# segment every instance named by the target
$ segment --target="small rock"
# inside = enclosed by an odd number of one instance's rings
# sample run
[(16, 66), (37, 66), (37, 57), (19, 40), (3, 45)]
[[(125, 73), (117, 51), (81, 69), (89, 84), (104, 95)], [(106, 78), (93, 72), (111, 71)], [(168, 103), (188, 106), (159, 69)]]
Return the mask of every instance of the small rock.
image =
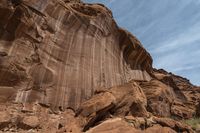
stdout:
[(39, 126), (39, 121), (38, 117), (34, 116), (27, 116), (29, 117), (24, 117), (23, 121), (22, 122), (23, 124), (29, 126), (31, 128), (35, 128)]
[(11, 116), (6, 112), (0, 112), (0, 124), (4, 122), (9, 122), (11, 120)]

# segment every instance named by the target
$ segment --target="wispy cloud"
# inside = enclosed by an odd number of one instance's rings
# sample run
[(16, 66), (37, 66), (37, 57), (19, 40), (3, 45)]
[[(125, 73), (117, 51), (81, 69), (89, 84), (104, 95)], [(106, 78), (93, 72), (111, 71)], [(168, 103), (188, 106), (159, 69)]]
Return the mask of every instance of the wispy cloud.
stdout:
[(154, 66), (158, 68), (163, 68), (167, 70), (186, 77), (191, 79), (194, 84), (200, 84), (200, 45), (200, 0), (157, 0), (155, 3), (155, 0), (87, 0), (93, 2), (100, 2), (105, 4), (112, 9), (114, 17), (119, 25), (127, 29), (137, 36), (153, 57), (154, 61)]
[(191, 45), (191, 44), (195, 45), (195, 41), (196, 42), (200, 40), (200, 22), (196, 23), (198, 24), (193, 25), (188, 29), (180, 33), (176, 33), (178, 34), (175, 36), (174, 35), (172, 36), (167, 40), (161, 44), (159, 45), (160, 44), (155, 45), (159, 47), (157, 47), (150, 52), (152, 52), (158, 54), (156, 53), (161, 53), (165, 52), (179, 48), (184, 47), (186, 45)]

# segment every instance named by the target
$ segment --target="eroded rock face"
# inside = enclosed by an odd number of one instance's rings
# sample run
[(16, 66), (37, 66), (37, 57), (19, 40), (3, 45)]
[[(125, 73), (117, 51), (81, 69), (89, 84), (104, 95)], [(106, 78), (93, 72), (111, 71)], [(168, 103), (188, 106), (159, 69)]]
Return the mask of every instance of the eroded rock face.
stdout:
[(112, 17), (112, 13), (107, 8), (100, 4), (85, 4), (79, 1), (33, 0), (22, 0), (20, 1), (1, 1), (0, 4), (0, 62), (0, 85), (3, 96), (0, 97), (2, 101), (10, 99), (19, 102), (38, 102), (58, 108), (59, 107), (63, 108), (70, 107), (76, 109), (84, 101), (93, 95), (95, 90), (102, 87), (107, 88), (118, 85), (124, 84), (132, 79), (145, 81), (149, 81), (152, 77), (148, 74), (152, 72), (152, 60), (149, 54), (135, 37), (128, 32), (118, 27)]
[[(154, 74), (156, 79), (160, 80), (163, 83), (158, 83), (153, 85), (152, 84), (148, 87), (151, 88), (153, 88), (153, 86), (160, 86), (158, 85), (164, 83), (162, 84), (168, 85), (164, 87), (160, 87), (163, 89), (166, 88), (168, 91), (169, 92), (164, 94), (167, 95), (168, 93), (168, 106), (171, 102), (171, 104), (168, 109), (167, 107), (164, 108), (171, 111), (170, 115), (180, 118), (191, 118), (197, 116), (198, 116), (198, 106), (200, 99), (200, 88), (191, 84), (187, 79), (181, 77), (165, 71), (161, 69), (162, 70), (154, 70)], [(165, 99), (165, 97), (161, 95), (158, 95), (162, 98), (160, 99)], [(146, 91), (153, 92), (149, 90), (147, 88)], [(152, 93), (151, 96), (156, 97), (152, 96), (156, 93)], [(165, 111), (165, 114), (168, 114), (167, 111)], [(157, 101), (159, 101), (158, 98)]]
[[(101, 4), (86, 4), (78, 0), (1, 0), (0, 3), (0, 108), (0, 132), (17, 132), (22, 133), (26, 132), (79, 133), (85, 132), (92, 133), (117, 133), (123, 131), (128, 133), (137, 132), (145, 132), (149, 133), (162, 132), (194, 132), (191, 128), (178, 120), (191, 118), (194, 116), (200, 116), (200, 88), (193, 85), (186, 79), (163, 70), (157, 70), (152, 68), (152, 59), (150, 55), (136, 38), (127, 31), (117, 26), (113, 19), (111, 11)], [(163, 118), (160, 117), (169, 117), (177, 119)]]
[(168, 118), (171, 114), (171, 106), (172, 102), (176, 99), (176, 95), (173, 90), (173, 89), (169, 87), (161, 82), (157, 80), (152, 80), (149, 82), (141, 82), (140, 85), (143, 89), (144, 92), (147, 97), (148, 101), (148, 110), (153, 113), (162, 116), (168, 116)]

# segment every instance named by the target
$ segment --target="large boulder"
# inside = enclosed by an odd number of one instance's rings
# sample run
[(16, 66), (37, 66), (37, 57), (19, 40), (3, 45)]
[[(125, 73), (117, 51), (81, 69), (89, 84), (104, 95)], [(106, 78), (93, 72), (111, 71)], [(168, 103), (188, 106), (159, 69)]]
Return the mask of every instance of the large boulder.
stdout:
[(85, 133), (121, 133), (123, 130), (123, 133), (144, 133), (142, 132), (149, 133), (176, 133), (176, 131), (169, 127), (162, 126), (158, 124), (156, 124), (150, 127), (146, 127), (146, 128), (142, 130), (143, 129), (136, 129), (132, 123), (126, 122), (124, 119), (120, 118), (111, 118), (113, 119), (109, 119), (90, 129)]
[(168, 127), (163, 127), (159, 125), (155, 125), (151, 127), (146, 129), (144, 132), (147, 133), (178, 133), (176, 131)]
[(77, 116), (84, 119), (80, 120), (83, 122), (81, 126), (84, 126), (84, 130), (86, 130), (90, 127), (95, 125), (97, 122), (106, 118), (110, 115), (121, 116), (123, 117), (127, 115), (140, 116), (146, 117), (148, 116), (148, 112), (146, 111), (147, 101), (145, 96), (142, 90), (135, 82), (131, 82), (120, 86), (113, 87), (107, 90), (107, 89), (99, 91), (99, 92), (90, 99), (89, 100), (84, 102), (80, 107), (77, 113)]
[(126, 122), (120, 118), (115, 118), (107, 120), (95, 127), (90, 129), (90, 130), (85, 133), (121, 133), (123, 130), (123, 133), (142, 133), (142, 131), (136, 129), (132, 126), (130, 125)]
[(0, 130), (3, 129), (9, 125), (11, 121), (11, 115), (6, 112), (0, 112), (0, 117), (1, 115), (0, 120)]
[(22, 122), (22, 126), (25, 126), (22, 128), (25, 128), (30, 129), (39, 127), (39, 122), (40, 124), (38, 117), (34, 116), (27, 116), (23, 118)]

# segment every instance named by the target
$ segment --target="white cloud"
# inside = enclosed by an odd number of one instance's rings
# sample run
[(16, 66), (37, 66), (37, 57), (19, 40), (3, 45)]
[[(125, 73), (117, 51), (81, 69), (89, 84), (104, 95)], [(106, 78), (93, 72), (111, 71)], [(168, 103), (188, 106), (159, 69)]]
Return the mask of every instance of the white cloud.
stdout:
[[(87, 0), (89, 1), (98, 2), (102, 2), (111, 8), (114, 16), (119, 25), (125, 28), (130, 31), (138, 37), (143, 44), (149, 51), (152, 55), (154, 60), (154, 66), (159, 68), (163, 68), (170, 71), (189, 77), (194, 82), (200, 84), (200, 76), (196, 73), (200, 72), (199, 67), (200, 69), (200, 0), (159, 0), (155, 2), (154, 0)], [(191, 73), (188, 71), (192, 71)]]
[(164, 42), (161, 44), (156, 44), (157, 48), (152, 50), (151, 52), (157, 54), (157, 53), (161, 53), (169, 51), (175, 49), (179, 47), (184, 47), (186, 45), (191, 45), (191, 44), (196, 42), (196, 41), (200, 40), (200, 23), (197, 24), (193, 26), (190, 26), (192, 27), (188, 30), (183, 31), (185, 32), (179, 34), (179, 35), (171, 37), (170, 39), (165, 42)]

